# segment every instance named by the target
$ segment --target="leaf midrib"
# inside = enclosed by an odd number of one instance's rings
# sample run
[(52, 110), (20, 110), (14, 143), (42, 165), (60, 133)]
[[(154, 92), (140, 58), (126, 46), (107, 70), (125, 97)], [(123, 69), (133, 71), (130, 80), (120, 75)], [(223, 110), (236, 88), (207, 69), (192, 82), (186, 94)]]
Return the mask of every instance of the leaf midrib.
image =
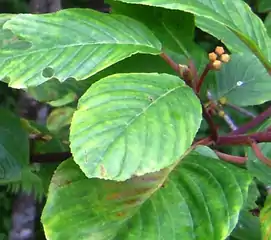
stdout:
[[(99, 157), (100, 158), (95, 168), (94, 167), (91, 174), (96, 171), (100, 163), (103, 159), (103, 157), (107, 151), (112, 145), (114, 143), (119, 139), (122, 135), (137, 119), (141, 117), (141, 115), (145, 113), (146, 111), (160, 100), (169, 94), (177, 90), (177, 89), (187, 87), (184, 85), (179, 85), (169, 90), (157, 98), (150, 104), (135, 116), (134, 117), (130, 119), (128, 123), (126, 123), (126, 126), (122, 128), (116, 136), (111, 141), (103, 152)], [(88, 172), (87, 170), (86, 172)]]

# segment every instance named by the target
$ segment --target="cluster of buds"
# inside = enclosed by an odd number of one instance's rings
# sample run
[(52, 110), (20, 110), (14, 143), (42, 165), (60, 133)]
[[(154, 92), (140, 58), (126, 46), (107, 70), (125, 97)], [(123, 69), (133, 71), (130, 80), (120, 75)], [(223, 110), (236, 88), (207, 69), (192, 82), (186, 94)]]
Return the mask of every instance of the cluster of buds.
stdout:
[(224, 48), (220, 46), (217, 46), (214, 52), (209, 53), (209, 59), (212, 65), (213, 69), (219, 70), (221, 68), (222, 64), (222, 62), (226, 63), (229, 62), (230, 58), (231, 57), (227, 54), (225, 52)]

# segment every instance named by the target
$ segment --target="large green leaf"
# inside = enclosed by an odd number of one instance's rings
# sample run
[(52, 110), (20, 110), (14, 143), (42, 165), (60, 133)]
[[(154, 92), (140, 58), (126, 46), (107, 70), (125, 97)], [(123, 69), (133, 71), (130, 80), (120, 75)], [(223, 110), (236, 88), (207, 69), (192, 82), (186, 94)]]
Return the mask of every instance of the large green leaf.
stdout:
[[(256, 177), (266, 185), (271, 185), (271, 168), (256, 157), (255, 154), (251, 148), (248, 148), (247, 153), (248, 156), (247, 167), (249, 171), (252, 175)], [(262, 143), (258, 144), (262, 152), (267, 158), (271, 159), (271, 143), (266, 142), (268, 143)], [(258, 131), (263, 131), (267, 128), (271, 126), (271, 118), (269, 118), (259, 129), (258, 127)]]
[[(269, 71), (271, 68), (271, 42), (263, 23), (259, 17), (253, 13), (248, 5), (241, 0), (188, 0), (178, 0), (180, 1), (172, 0), (117, 0), (123, 2), (137, 4), (141, 4), (185, 11), (192, 13), (201, 18), (206, 18), (216, 22), (225, 26), (238, 37), (241, 41), (245, 43), (248, 47), (260, 60)], [(205, 26), (208, 28), (202, 29), (211, 33), (213, 26), (210, 26), (210, 30), (206, 24)], [(235, 37), (232, 41), (236, 41)]]
[(237, 222), (240, 210), (246, 200), (247, 192), (251, 180), (246, 171), (234, 166), (217, 160), (192, 153), (185, 157), (179, 166), (174, 169), (167, 180), (165, 180), (171, 169), (164, 169), (159, 172), (149, 174), (139, 177), (135, 177), (124, 182), (119, 182), (97, 179), (87, 179), (77, 166), (70, 160), (61, 164), (56, 171), (50, 186), (48, 198), (42, 216), (42, 220), (47, 238), (56, 240), (61, 239), (84, 239), (107, 240), (114, 239), (131, 240), (146, 239), (150, 240), (165, 239), (202, 240), (200, 239), (223, 240), (230, 234)]
[(107, 77), (93, 84), (79, 101), (78, 108), (72, 119), (70, 136), (71, 148), (75, 161), (89, 178), (94, 177), (117, 180), (125, 180), (134, 175), (138, 176), (159, 170), (170, 165), (179, 159), (190, 146), (201, 123), (201, 104), (191, 89), (181, 81), (178, 77), (166, 74), (146, 73), (135, 73), (133, 74), (118, 74)]
[(223, 65), (222, 69), (216, 73), (216, 85), (211, 87), (213, 98), (217, 100), (223, 97), (227, 98), (227, 101), (235, 105), (242, 106), (257, 105), (265, 102), (271, 100), (271, 79), (269, 74), (256, 57), (249, 53), (243, 54), (232, 54), (231, 59), (229, 63)]
[(263, 239), (266, 240), (270, 240), (271, 238), (271, 195), (269, 195), (266, 200), (264, 206), (264, 207), (261, 211), (260, 216), (261, 226)]
[(55, 78), (62, 82), (71, 77), (80, 80), (84, 79), (121, 60), (138, 52), (154, 54), (159, 54), (161, 47), (160, 43), (150, 30), (140, 23), (130, 18), (124, 16), (103, 14), (89, 9), (69, 9), (60, 11), (56, 13), (39, 15), (33, 14), (21, 14), (14, 16), (9, 20), (4, 23), (2, 31), (7, 29), (13, 32), (18, 38), (22, 38), (32, 46), (25, 46), (27, 47), (3, 49), (0, 55), (0, 78), (9, 83), (9, 85), (15, 88), (25, 88), (31, 86), (36, 86), (50, 79)]
[(20, 180), (21, 176), (21, 172), (22, 168), (26, 166), (29, 161), (29, 150), (28, 135), (23, 129), (21, 125), (20, 119), (12, 113), (7, 110), (0, 108), (0, 167), (0, 183), (3, 183)]

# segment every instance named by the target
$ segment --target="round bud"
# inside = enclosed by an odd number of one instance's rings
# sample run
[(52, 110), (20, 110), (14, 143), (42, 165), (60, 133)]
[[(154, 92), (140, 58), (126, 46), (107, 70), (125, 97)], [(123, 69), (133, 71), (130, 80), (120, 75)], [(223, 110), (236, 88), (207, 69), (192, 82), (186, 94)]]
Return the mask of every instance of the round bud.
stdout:
[(221, 97), (219, 100), (219, 102), (223, 105), (225, 105), (227, 101), (227, 98), (225, 97)]
[(221, 55), (225, 52), (223, 47), (219, 46), (217, 46), (215, 50), (215, 52), (219, 55)]
[(217, 54), (213, 52), (209, 53), (208, 57), (209, 55), (209, 60), (213, 62), (214, 61), (217, 59)]
[(226, 54), (222, 54), (220, 58), (221, 61), (225, 63), (228, 63), (230, 60), (230, 55)]
[(222, 64), (222, 62), (218, 60), (215, 60), (212, 65), (215, 70), (219, 70), (221, 68)]
[(224, 117), (225, 116), (225, 112), (221, 110), (218, 112), (218, 114), (220, 117)]

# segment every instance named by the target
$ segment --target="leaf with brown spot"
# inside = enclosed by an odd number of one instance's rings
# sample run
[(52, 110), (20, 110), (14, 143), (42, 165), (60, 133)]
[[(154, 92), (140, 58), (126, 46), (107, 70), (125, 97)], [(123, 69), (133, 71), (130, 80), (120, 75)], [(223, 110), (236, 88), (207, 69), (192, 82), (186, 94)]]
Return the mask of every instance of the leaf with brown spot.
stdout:
[[(52, 183), (50, 187), (48, 197), (42, 216), (42, 220), (47, 238), (56, 240), (69, 239), (86, 239), (90, 236), (95, 236), (94, 240), (131, 240), (146, 239), (150, 240), (167, 239), (197, 240), (196, 233), (204, 237), (200, 238), (214, 240), (225, 239), (238, 221), (239, 212), (243, 205), (251, 179), (245, 171), (234, 166), (199, 154), (194, 152), (184, 157), (181, 163), (172, 170), (168, 168), (139, 177), (134, 177), (123, 182), (98, 179), (88, 179), (79, 168), (71, 159), (62, 163), (55, 172), (52, 182), (59, 178), (64, 184), (69, 180), (73, 183), (59, 188)], [(80, 222), (80, 228), (77, 227)], [(166, 187), (163, 187), (166, 182)]]

